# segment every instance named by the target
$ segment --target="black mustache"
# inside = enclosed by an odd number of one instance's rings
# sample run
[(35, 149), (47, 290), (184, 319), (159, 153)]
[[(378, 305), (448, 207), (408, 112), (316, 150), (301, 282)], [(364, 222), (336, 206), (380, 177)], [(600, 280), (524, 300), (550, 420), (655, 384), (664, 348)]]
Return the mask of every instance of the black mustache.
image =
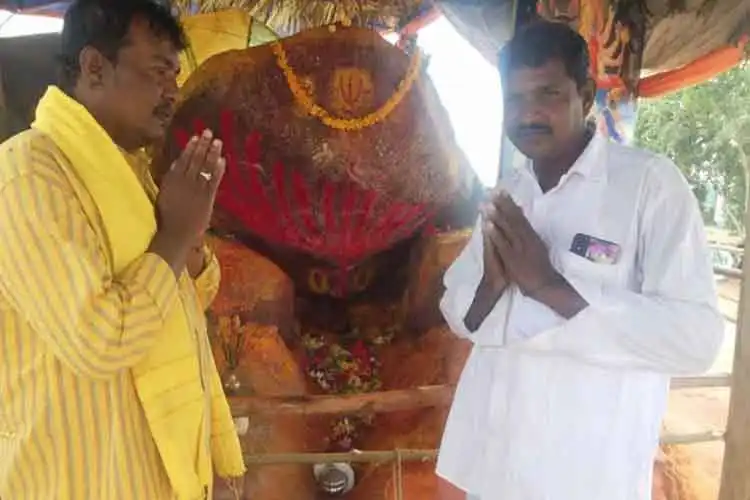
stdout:
[(529, 124), (525, 125), (519, 126), (515, 128), (515, 134), (522, 135), (532, 133), (542, 133), (551, 134), (553, 130), (549, 126), (542, 124)]
[(154, 115), (160, 117), (164, 117), (171, 116), (173, 112), (173, 105), (166, 103), (158, 106), (154, 109)]

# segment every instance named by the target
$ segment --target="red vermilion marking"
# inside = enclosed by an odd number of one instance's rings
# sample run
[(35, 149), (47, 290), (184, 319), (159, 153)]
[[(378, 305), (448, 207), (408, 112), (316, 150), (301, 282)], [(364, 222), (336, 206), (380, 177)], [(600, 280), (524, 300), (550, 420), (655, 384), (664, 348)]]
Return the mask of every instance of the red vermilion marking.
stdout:
[[(250, 232), (272, 244), (286, 246), (332, 262), (344, 269), (367, 256), (386, 249), (415, 231), (434, 215), (426, 213), (425, 205), (390, 202), (386, 208), (382, 205), (387, 202), (375, 190), (363, 189), (353, 181), (336, 182), (322, 179), (316, 190), (300, 171), (276, 161), (269, 170), (263, 169), (263, 137), (256, 129), (240, 140), (236, 131), (235, 114), (223, 110), (219, 115), (219, 136), (223, 141), (228, 170), (217, 194), (217, 207), (232, 216)], [(173, 132), (175, 142), (180, 149), (186, 145), (191, 135), (188, 131), (178, 129)], [(206, 127), (202, 120), (196, 119), (192, 122), (194, 134), (200, 134)]]

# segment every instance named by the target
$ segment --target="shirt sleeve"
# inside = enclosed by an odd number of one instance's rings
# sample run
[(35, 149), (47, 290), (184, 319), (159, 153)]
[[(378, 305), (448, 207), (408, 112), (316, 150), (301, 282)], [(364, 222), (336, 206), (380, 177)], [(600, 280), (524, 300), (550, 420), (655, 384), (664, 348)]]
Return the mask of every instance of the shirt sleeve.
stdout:
[(197, 295), (204, 310), (209, 308), (211, 304), (217, 296), (220, 285), (221, 277), (220, 265), (215, 254), (207, 244), (203, 246), (205, 262), (205, 267), (201, 273), (194, 280)]
[[(528, 339), (519, 346), (525, 349), (558, 353), (601, 366), (628, 369), (641, 369), (676, 375), (700, 373), (709, 369), (717, 354), (723, 338), (724, 324), (717, 307), (713, 270), (701, 216), (695, 199), (687, 184), (673, 164), (655, 165), (660, 171), (646, 177), (638, 220), (639, 228), (637, 267), (640, 275), (639, 291), (607, 287), (584, 273), (564, 273), (569, 282), (588, 302), (589, 306), (574, 317)], [(603, 266), (580, 259), (585, 266)]]
[(224, 392), (223, 386), (213, 359), (209, 362), (211, 393), (211, 452), (215, 470), (217, 475), (222, 478), (241, 477), (246, 471), (242, 450), (240, 442), (227, 398)]
[(470, 339), (475, 342), (479, 342), (483, 339), (494, 339), (494, 343), (498, 342), (497, 337), (504, 334), (503, 326), (507, 318), (510, 292), (505, 292), (476, 331), (472, 332), (466, 327), (464, 320), (474, 300), (476, 293), (484, 272), (483, 265), (483, 242), (480, 219), (478, 220), (469, 242), (451, 266), (447, 269), (443, 279), (445, 288), (440, 304), (441, 311), (448, 325), (455, 334), (461, 337)]
[(0, 290), (19, 313), (45, 341), (54, 355), (78, 375), (98, 379), (105, 379), (138, 363), (148, 352), (162, 330), (165, 318), (177, 302), (178, 284), (174, 273), (165, 261), (155, 254), (147, 253), (134, 261), (120, 275), (112, 276), (97, 236), (72, 190), (64, 182), (36, 174), (26, 174), (7, 182), (0, 193)]

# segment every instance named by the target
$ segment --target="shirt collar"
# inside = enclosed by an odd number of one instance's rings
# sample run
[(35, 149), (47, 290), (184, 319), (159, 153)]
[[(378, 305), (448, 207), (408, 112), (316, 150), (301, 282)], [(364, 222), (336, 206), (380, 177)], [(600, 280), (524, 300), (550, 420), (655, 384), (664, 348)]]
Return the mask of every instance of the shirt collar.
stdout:
[[(593, 135), (591, 139), (584, 150), (566, 174), (561, 178), (561, 183), (566, 179), (572, 176), (579, 176), (587, 180), (595, 181), (599, 181), (606, 177), (606, 152), (609, 139), (605, 136), (597, 131)], [(528, 160), (523, 163), (524, 169), (536, 179), (536, 175), (533, 169), (533, 162)]]
[(602, 178), (606, 173), (606, 146), (609, 140), (599, 132), (595, 132), (592, 138), (582, 153), (568, 172), (568, 175), (579, 175), (590, 180), (597, 180)]

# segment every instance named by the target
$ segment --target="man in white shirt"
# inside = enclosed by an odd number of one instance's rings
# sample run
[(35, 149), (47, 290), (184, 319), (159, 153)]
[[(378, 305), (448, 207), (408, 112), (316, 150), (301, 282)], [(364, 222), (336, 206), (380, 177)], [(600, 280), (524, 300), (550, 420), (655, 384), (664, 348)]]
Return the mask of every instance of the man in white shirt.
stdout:
[(471, 241), (446, 274), (441, 309), (453, 331), (472, 340), (475, 345), (461, 376), (442, 442), (436, 473), (476, 500), (648, 500), (651, 495), (652, 470), (671, 375), (699, 373), (709, 368), (722, 341), (723, 321), (717, 310), (712, 269), (698, 205), (682, 175), (669, 160), (635, 148), (618, 145), (595, 133), (586, 123), (594, 98), (586, 43), (576, 32), (561, 23), (537, 22), (519, 31), (501, 53), (506, 134), (530, 161), (502, 181), (485, 208)]

